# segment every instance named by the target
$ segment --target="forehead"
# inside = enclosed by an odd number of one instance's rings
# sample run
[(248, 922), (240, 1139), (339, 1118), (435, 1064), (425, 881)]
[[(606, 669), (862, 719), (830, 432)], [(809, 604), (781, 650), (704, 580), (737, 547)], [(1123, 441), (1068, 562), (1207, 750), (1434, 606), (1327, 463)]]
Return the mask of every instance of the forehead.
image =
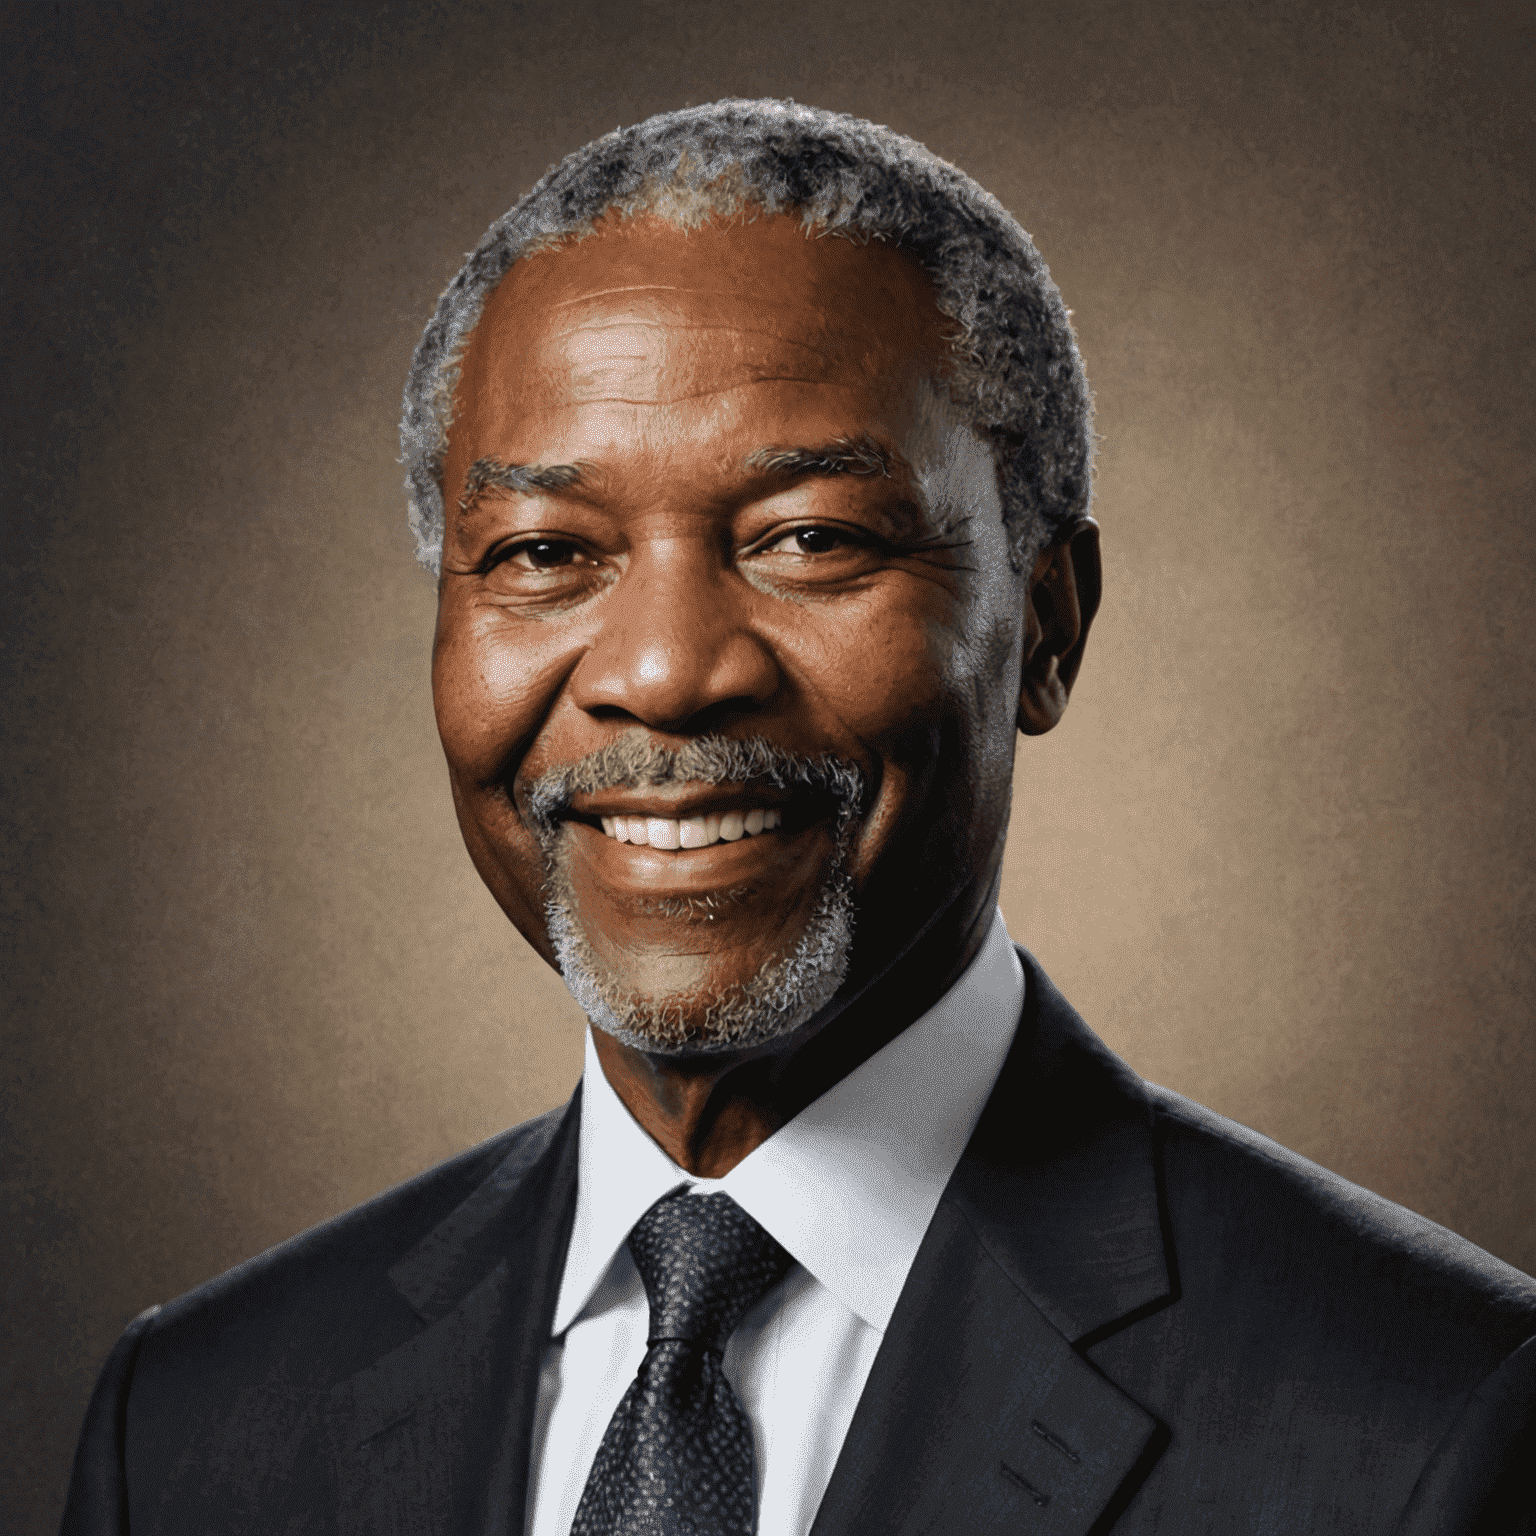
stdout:
[(735, 415), (830, 409), (838, 398), (854, 413), (910, 396), (910, 382), (937, 374), (944, 356), (943, 325), (928, 278), (913, 261), (889, 246), (805, 233), (797, 217), (779, 215), (683, 230), (650, 216), (600, 224), (594, 234), (520, 261), (491, 295), (463, 360), (456, 395), (449, 464), (472, 446), (499, 451), (506, 434), (543, 436), (577, 417), (589, 428), (608, 417), (621, 435), (670, 411), (704, 408), (718, 426)]

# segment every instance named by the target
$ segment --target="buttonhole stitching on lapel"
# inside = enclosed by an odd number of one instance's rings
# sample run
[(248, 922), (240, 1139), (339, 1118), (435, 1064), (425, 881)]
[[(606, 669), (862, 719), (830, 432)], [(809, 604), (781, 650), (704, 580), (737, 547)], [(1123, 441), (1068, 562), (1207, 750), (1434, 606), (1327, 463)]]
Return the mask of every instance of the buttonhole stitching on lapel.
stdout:
[(1034, 1433), (1064, 1455), (1074, 1463), (1080, 1463), (1081, 1457), (1072, 1448), (1038, 1421), (1032, 1421), (1032, 1428)]
[(355, 1446), (355, 1452), (360, 1454), (364, 1451), (375, 1441), (385, 1435), (401, 1427), (415, 1418), (417, 1410), (411, 1409), (392, 1420), (379, 1429), (372, 1432)]
[(1035, 1486), (1006, 1463), (1000, 1463), (1002, 1475), (1023, 1490), (1040, 1509), (1046, 1507), (1050, 1501), (1050, 1495)]

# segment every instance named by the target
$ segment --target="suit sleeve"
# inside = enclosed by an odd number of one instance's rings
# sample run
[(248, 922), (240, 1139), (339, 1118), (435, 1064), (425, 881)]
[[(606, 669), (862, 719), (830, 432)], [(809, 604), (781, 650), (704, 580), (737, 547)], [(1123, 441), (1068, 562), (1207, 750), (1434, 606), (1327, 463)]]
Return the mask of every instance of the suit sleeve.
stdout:
[(75, 1457), (60, 1536), (129, 1536), (125, 1453), (127, 1407), (132, 1376), (140, 1345), (159, 1308), (153, 1307), (140, 1314), (128, 1326), (110, 1354), (91, 1397)]
[(1534, 1336), (1513, 1353), (1471, 1393), (1461, 1412), (1428, 1460), (1396, 1528), (1396, 1536), (1536, 1536), (1536, 1340)]

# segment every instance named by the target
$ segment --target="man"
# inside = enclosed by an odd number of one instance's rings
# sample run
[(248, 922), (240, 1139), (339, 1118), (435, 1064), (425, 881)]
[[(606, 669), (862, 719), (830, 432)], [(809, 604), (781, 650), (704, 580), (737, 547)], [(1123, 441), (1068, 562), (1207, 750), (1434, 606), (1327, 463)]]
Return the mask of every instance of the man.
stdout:
[(789, 104), (728, 102), (655, 119), (578, 151), (492, 229), (443, 298), (412, 366), (403, 427), (418, 548), (441, 578), (433, 689), (457, 812), (471, 858), (513, 923), (564, 976), (591, 1020), (583, 1082), (571, 1102), (135, 1321), (109, 1361), (86, 1421), (66, 1531), (918, 1532), (1513, 1531), (1531, 1528), (1536, 1285), (1463, 1241), (1136, 1077), (1106, 1052), (1003, 928), (995, 907), (1016, 734), (1049, 731), (1064, 711), (1100, 593), (1087, 386), (1060, 299), (1024, 232), (965, 176), (885, 130)]

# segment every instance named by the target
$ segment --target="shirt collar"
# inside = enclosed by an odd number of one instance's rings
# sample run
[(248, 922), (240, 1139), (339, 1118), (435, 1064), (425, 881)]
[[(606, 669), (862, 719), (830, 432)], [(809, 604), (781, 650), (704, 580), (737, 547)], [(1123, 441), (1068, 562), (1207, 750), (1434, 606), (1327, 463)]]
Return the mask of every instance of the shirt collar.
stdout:
[(1022, 969), (999, 911), (975, 960), (933, 1007), (779, 1130), (720, 1180), (697, 1179), (679, 1167), (633, 1119), (603, 1075), (588, 1028), (579, 1140), (577, 1209), (553, 1324), (554, 1335), (565, 1332), (587, 1305), (637, 1220), (658, 1200), (679, 1187), (728, 1193), (852, 1312), (883, 1333), (928, 1225), (995, 1082), (1020, 1017), (1025, 990)]

